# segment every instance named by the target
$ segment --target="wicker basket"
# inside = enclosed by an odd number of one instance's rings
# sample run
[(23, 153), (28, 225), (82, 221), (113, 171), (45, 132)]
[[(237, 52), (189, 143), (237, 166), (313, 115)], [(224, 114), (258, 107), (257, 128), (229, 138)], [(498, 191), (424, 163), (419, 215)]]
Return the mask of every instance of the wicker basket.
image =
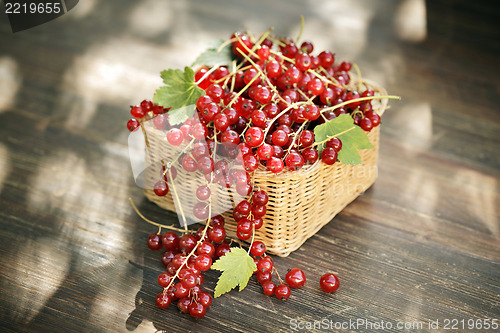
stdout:
[[(325, 225), (347, 205), (370, 187), (374, 182), (377, 176), (377, 163), (379, 144), (379, 127), (375, 127), (368, 134), (369, 141), (373, 144), (373, 148), (359, 151), (363, 163), (358, 165), (345, 165), (339, 162), (329, 166), (319, 161), (298, 171), (285, 171), (275, 175), (261, 166), (253, 174), (253, 186), (265, 190), (269, 196), (263, 227), (256, 231), (255, 239), (263, 241), (266, 245), (268, 252), (280, 256), (286, 256), (297, 249), (309, 238)], [(165, 139), (164, 132), (151, 128), (147, 128), (147, 136), (150, 147), (147, 152), (149, 156), (167, 151), (169, 146)], [(181, 202), (189, 202), (192, 206), (197, 200), (194, 194), (199, 186), (203, 184), (203, 177), (197, 182), (192, 182), (187, 185), (183, 183), (180, 191), (182, 196)], [(159, 206), (170, 211), (175, 211), (175, 206), (170, 192), (166, 197), (157, 197), (152, 190), (145, 190), (146, 197)], [(222, 214), (226, 220), (226, 230), (231, 238), (236, 238), (236, 223), (232, 216), (232, 208)], [(387, 100), (374, 100), (372, 103), (375, 111), (381, 115), (387, 107)], [(363, 84), (382, 95), (386, 95), (385, 89), (364, 80)], [(146, 176), (152, 183), (158, 179), (158, 172), (150, 172)], [(233, 207), (233, 203), (227, 197), (225, 202), (214, 204), (226, 207)]]

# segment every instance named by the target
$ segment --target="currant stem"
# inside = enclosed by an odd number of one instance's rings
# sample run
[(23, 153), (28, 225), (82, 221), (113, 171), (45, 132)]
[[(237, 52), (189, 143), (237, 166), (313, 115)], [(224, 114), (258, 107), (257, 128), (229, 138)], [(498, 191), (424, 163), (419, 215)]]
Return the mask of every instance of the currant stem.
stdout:
[(186, 232), (188, 231), (186, 218), (182, 208), (182, 205), (178, 195), (174, 181), (172, 175), (171, 170), (172, 169), (168, 168), (169, 178), (171, 181), (174, 197), (177, 201), (181, 214), (184, 226), (184, 231)]
[(306, 124), (308, 123), (307, 119), (306, 121), (304, 121), (297, 131), (296, 131), (293, 139), (291, 144), (290, 145), (289, 149), (288, 149), (286, 154), (284, 156), (284, 160), (289, 154), (291, 149), (293, 149), (293, 147), (297, 140), (297, 137), (299, 137)]
[(247, 253), (250, 255), (250, 251), (254, 241), (255, 233), (255, 227), (252, 222), (252, 235), (251, 242), (248, 249)]
[(141, 129), (143, 133), (145, 141), (146, 147), (149, 148), (150, 148), (150, 146), (148, 138), (143, 122), (141, 121), (140, 123)]
[(226, 107), (227, 108), (231, 106), (236, 100), (239, 97), (249, 88), (256, 79), (260, 77), (260, 73), (257, 74), (259, 75), (257, 75), (250, 80), (250, 82), (242, 88), (228, 104)]
[(391, 95), (386, 95), (384, 96), (376, 96), (364, 97), (358, 98), (343, 102), (333, 106), (326, 108), (323, 109), (319, 112), (323, 113), (327, 111), (332, 111), (339, 108), (352, 103), (370, 100), (377, 99), (391, 99), (400, 100), (401, 98), (402, 97)]
[(326, 142), (335, 137), (339, 137), (339, 136), (344, 134), (355, 129), (357, 127), (355, 126), (354, 126), (350, 128), (332, 136), (328, 136), (327, 139), (323, 140), (319, 142), (316, 142), (312, 145), (315, 146), (320, 145)]
[[(183, 229), (177, 228), (173, 226), (165, 225), (152, 221), (148, 219), (139, 211), (131, 198), (129, 198), (129, 201), (131, 205), (134, 210), (144, 221), (148, 223), (159, 227), (160, 228), (181, 232), (185, 232), (185, 230)], [(188, 230), (187, 232), (191, 233), (195, 233), (195, 231)]]
[(296, 43), (296, 45), (299, 41), (302, 35), (304, 28), (304, 24), (305, 22), (304, 17), (305, 16), (301, 15), (301, 21), (299, 33), (295, 41)]
[(279, 274), (278, 270), (273, 266), (273, 270), (274, 270), (280, 282), (280, 284), (283, 284), (284, 283)]
[(355, 70), (358, 77), (358, 91), (361, 91), (362, 89), (362, 79), (361, 72), (358, 66), (354, 63), (352, 66)]
[(219, 67), (215, 66), (214, 66), (203, 75), (202, 78), (201, 78), (197, 81), (194, 83), (197, 85), (202, 82), (212, 73)]

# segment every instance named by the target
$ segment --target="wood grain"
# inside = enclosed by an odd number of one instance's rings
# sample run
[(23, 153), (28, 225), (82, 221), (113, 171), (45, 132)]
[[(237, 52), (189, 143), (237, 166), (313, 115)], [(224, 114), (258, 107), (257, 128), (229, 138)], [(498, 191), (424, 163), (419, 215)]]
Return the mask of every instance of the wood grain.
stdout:
[[(165, 2), (112, 0), (103, 2), (82, 2), (67, 15), (34, 29), (12, 34), (6, 17), (0, 20), (0, 331), (4, 332), (254, 332), (290, 332), (292, 323), (321, 321), (346, 322), (359, 320), (422, 323), (421, 331), (444, 331), (443, 319), (500, 319), (500, 171), (500, 116), (498, 106), (500, 88), (498, 58), (500, 51), (499, 9), (497, 2), (391, 0), (367, 1), (203, 1)], [(206, 317), (199, 321), (178, 313), (174, 306), (161, 312), (154, 304), (154, 297), (160, 290), (155, 281), (162, 268), (159, 254), (146, 249), (146, 237), (158, 229), (142, 222), (127, 203), (130, 196), (147, 217), (166, 224), (176, 223), (176, 217), (148, 202), (133, 181), (128, 160), (126, 123), (129, 105), (151, 95), (160, 82), (157, 74), (166, 67), (181, 67), (193, 61), (207, 39), (225, 38), (236, 29), (264, 30), (275, 25), (277, 34), (297, 35), (300, 14), (306, 17), (305, 37), (335, 51), (338, 60), (353, 59), (367, 76), (382, 83), (390, 93), (404, 97), (401, 102), (394, 102), (382, 118), (379, 175), (375, 185), (287, 258), (274, 258), (281, 275), (294, 266), (304, 269), (309, 282), (286, 302), (264, 296), (254, 278), (244, 291), (227, 294), (215, 300)], [(319, 277), (328, 271), (339, 275), (342, 287), (333, 294), (325, 295), (318, 287)], [(394, 22), (398, 21), (424, 24), (424, 39), (405, 39)], [(218, 274), (209, 271), (205, 285), (212, 292)], [(425, 17), (409, 9), (416, 5), (425, 7)], [(363, 326), (334, 331), (373, 331)], [(428, 323), (439, 319), (439, 330), (429, 330)], [(392, 327), (384, 332), (402, 331)]]

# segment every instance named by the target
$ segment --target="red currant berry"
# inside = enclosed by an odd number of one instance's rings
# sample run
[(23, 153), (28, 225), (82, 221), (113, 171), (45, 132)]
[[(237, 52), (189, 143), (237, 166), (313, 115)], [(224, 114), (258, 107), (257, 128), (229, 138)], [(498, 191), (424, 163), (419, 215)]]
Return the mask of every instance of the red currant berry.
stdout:
[(263, 219), (261, 218), (254, 218), (256, 219), (252, 220), (252, 224), (253, 224), (255, 230), (256, 230), (260, 229), (263, 225)]
[(161, 239), (160, 235), (154, 233), (150, 235), (149, 236), (147, 240), (147, 244), (150, 249), (156, 251), (156, 250), (160, 250), (162, 247)]
[(305, 164), (313, 164), (317, 161), (319, 156), (317, 151), (315, 148), (311, 147), (307, 148), (302, 151), (302, 156), (304, 160)]
[(257, 192), (256, 190), (252, 196), (252, 201), (254, 205), (256, 205), (265, 206), (268, 202), (268, 198), (269, 200), (268, 194), (263, 190), (258, 190)]
[(179, 299), (177, 303), (177, 306), (179, 310), (183, 313), (188, 313), (189, 311), (189, 307), (191, 303), (191, 299), (188, 297), (184, 297), (180, 299)]
[(326, 50), (320, 53), (318, 57), (319, 57), (320, 65), (326, 69), (330, 67), (334, 64), (335, 58), (333, 54), (330, 51)]
[(208, 293), (204, 291), (202, 291), (198, 293), (198, 302), (200, 303), (207, 308), (212, 304), (212, 296)]
[(290, 296), (291, 292), (291, 290), (289, 286), (285, 284), (281, 284), (275, 288), (275, 294), (277, 298), (283, 301), (287, 300)]
[(222, 131), (221, 140), (222, 144), (227, 148), (234, 148), (234, 146), (239, 144), (240, 140), (238, 133), (230, 129), (223, 132)]
[(140, 125), (139, 121), (137, 119), (133, 118), (127, 122), (127, 127), (130, 132), (132, 132), (137, 129)]
[(186, 171), (193, 172), (197, 170), (198, 168), (196, 161), (190, 156), (189, 155), (185, 155), (182, 160), (182, 163), (181, 163), (183, 167)]
[(359, 125), (363, 130), (367, 132), (371, 130), (373, 127), (372, 123), (370, 119), (371, 118), (366, 117), (362, 119), (361, 119), (359, 123)]
[(166, 288), (170, 283), (173, 279), (173, 275), (172, 275), (168, 273), (161, 273), (158, 277), (158, 283), (162, 288)]
[(264, 143), (258, 148), (257, 153), (258, 156), (260, 160), (268, 160), (273, 154), (273, 147), (270, 145), (266, 143)]
[(161, 309), (164, 309), (168, 307), (171, 303), (172, 299), (167, 293), (162, 292), (158, 294), (157, 294), (155, 298), (155, 302), (157, 306)]
[(319, 118), (320, 116), (320, 111), (316, 105), (313, 104), (305, 106), (303, 114), (304, 118), (310, 121), (313, 121)]
[(141, 108), (143, 107), (139, 106), (133, 106), (130, 111), (131, 115), (134, 117), (139, 119), (144, 117), (146, 115), (146, 111)]
[(254, 205), (252, 207), (252, 214), (255, 218), (259, 218), (263, 217), (266, 213), (267, 209), (266, 210), (266, 206)]
[(271, 281), (267, 281), (262, 284), (263, 292), (264, 294), (268, 296), (272, 296), (275, 294), (276, 284)]
[(194, 236), (190, 234), (186, 234), (179, 238), (179, 246), (180, 250), (186, 253), (190, 253), (194, 248), (196, 245), (197, 240), (196, 240)]
[(306, 71), (311, 68), (312, 64), (310, 56), (306, 53), (300, 53), (295, 56), (295, 64), (299, 70), (304, 71)]
[(284, 131), (280, 129), (278, 130), (276, 130), (272, 135), (272, 141), (274, 145), (283, 146), (285, 146), (288, 142), (289, 138), (288, 134)]
[(174, 146), (178, 146), (183, 142), (184, 138), (184, 134), (180, 129), (176, 128), (171, 128), (167, 133), (167, 139), (170, 144)]
[(189, 306), (189, 314), (193, 317), (197, 318), (201, 318), (205, 316), (207, 308), (206, 310), (206, 308), (203, 304), (195, 302), (192, 302)]
[(257, 280), (261, 285), (266, 282), (272, 280), (272, 276), (271, 272), (265, 272), (259, 271), (256, 275)]
[(313, 78), (309, 83), (308, 81), (307, 88), (308, 92), (315, 96), (321, 95), (325, 88), (323, 81), (318, 78)]
[(292, 171), (295, 171), (303, 167), (304, 163), (304, 161), (303, 156), (296, 152), (290, 152), (286, 158), (285, 163), (288, 169)]
[(181, 298), (186, 297), (189, 295), (189, 289), (184, 286), (181, 282), (179, 282), (174, 285), (174, 294), (177, 298)]
[(226, 234), (225, 230), (223, 226), (218, 225), (213, 227), (208, 230), (208, 236), (210, 240), (216, 243), (219, 243), (223, 241), (226, 235)]
[(250, 249), (251, 254), (257, 257), (261, 256), (266, 252), (266, 248), (265, 244), (261, 241), (255, 241), (252, 245)]
[(237, 224), (237, 231), (243, 234), (248, 234), (252, 232), (253, 225), (250, 220), (249, 220), (246, 218), (242, 218)]
[(188, 273), (184, 275), (181, 282), (186, 288), (190, 289), (197, 285), (197, 276), (191, 273)]
[(217, 84), (211, 84), (206, 90), (206, 94), (211, 98), (213, 102), (218, 103), (222, 100), (225, 94), (225, 93), (221, 86)]
[(154, 186), (154, 193), (158, 196), (164, 196), (168, 194), (169, 189), (167, 184), (165, 181), (161, 180), (162, 181), (158, 181)]
[(332, 165), (336, 162), (337, 158), (337, 151), (333, 148), (328, 147), (324, 149), (321, 155), (321, 158), (324, 163), (328, 165)]
[(244, 216), (248, 216), (251, 210), (251, 206), (249, 202), (246, 200), (242, 200), (235, 208), (236, 211), (240, 213)]
[(275, 173), (279, 173), (284, 169), (284, 165), (283, 161), (279, 158), (273, 156), (268, 160), (266, 164), (268, 169), (272, 172)]
[(303, 147), (307, 147), (311, 146), (314, 142), (315, 139), (314, 134), (312, 131), (308, 130), (305, 130), (300, 133), (299, 140), (298, 140), (300, 145)]
[(257, 266), (258, 271), (260, 272), (267, 273), (271, 272), (274, 264), (272, 258), (268, 256), (264, 256), (266, 257), (261, 258), (258, 263)]
[[(215, 254), (215, 249), (214, 245), (210, 242), (206, 241), (204, 241), (200, 243), (197, 249), (197, 253), (198, 255), (205, 254), (211, 257), (213, 257)], [(204, 227), (200, 227), (203, 228), (204, 230)]]
[(330, 147), (334, 149), (338, 152), (341, 150), (342, 146), (342, 142), (339, 138), (335, 137), (326, 142), (326, 147)]
[(237, 230), (236, 234), (238, 238), (239, 239), (244, 241), (250, 239), (252, 235), (252, 233), (242, 233), (238, 231)]
[(197, 256), (195, 263), (195, 268), (201, 271), (206, 271), (211, 268), (212, 262), (212, 257), (207, 254), (201, 254)]
[(257, 159), (254, 155), (250, 154), (248, 154), (243, 157), (243, 160), (245, 168), (246, 171), (251, 172), (255, 171), (258, 168), (259, 164), (258, 160)]
[(306, 283), (306, 277), (304, 273), (301, 269), (297, 268), (292, 268), (286, 275), (286, 283), (292, 288), (299, 288), (305, 285)]
[(199, 202), (195, 204), (193, 208), (193, 214), (196, 218), (200, 220), (204, 220), (208, 218), (208, 206), (206, 202)]
[(254, 126), (248, 129), (245, 134), (246, 142), (247, 142), (249, 146), (254, 147), (259, 146), (264, 140), (264, 134), (263, 130), (259, 127)]
[[(360, 98), (360, 96), (358, 92), (356, 91), (349, 91), (346, 93), (345, 100), (346, 102), (349, 101)], [(352, 110), (354, 110), (359, 106), (361, 102), (359, 101), (355, 101), (357, 102), (353, 102), (346, 105), (346, 107)]]
[(345, 61), (343, 62), (339, 65), (339, 70), (342, 71), (349, 72), (352, 66), (351, 62)]
[(261, 45), (261, 47), (257, 50), (257, 54), (260, 59), (262, 60), (266, 60), (269, 58), (270, 54), (270, 49), (269, 47), (265, 45)]
[(250, 184), (246, 183), (242, 183), (238, 182), (237, 184), (236, 182), (236, 192), (240, 195), (245, 197), (250, 194), (252, 190), (252, 186)]
[(214, 116), (214, 126), (218, 131), (223, 132), (228, 128), (230, 124), (228, 119), (227, 115), (223, 113), (219, 113)]
[(371, 120), (373, 127), (377, 127), (380, 123), (381, 120), (380, 115), (376, 114), (378, 113), (373, 112), (373, 114), (368, 118)]
[(198, 188), (196, 192), (196, 197), (201, 201), (205, 201), (209, 199), (211, 194), (210, 188), (208, 186), (204, 185), (203, 185), (199, 187)]
[(174, 250), (178, 248), (179, 246), (179, 238), (178, 234), (172, 231), (166, 231), (162, 236), (162, 243), (164, 247), (168, 250)]
[(336, 291), (339, 287), (339, 280), (337, 276), (332, 273), (328, 273), (323, 275), (320, 279), (320, 286), (323, 291), (330, 293)]

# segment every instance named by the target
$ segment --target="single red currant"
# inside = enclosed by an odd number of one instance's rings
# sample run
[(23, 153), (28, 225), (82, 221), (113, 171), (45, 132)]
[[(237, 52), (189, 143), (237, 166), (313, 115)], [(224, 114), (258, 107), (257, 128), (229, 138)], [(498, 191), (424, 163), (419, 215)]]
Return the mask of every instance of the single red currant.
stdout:
[(139, 121), (137, 119), (133, 118), (127, 122), (127, 127), (130, 132), (132, 132), (137, 129), (140, 125)]
[(150, 249), (156, 251), (156, 250), (160, 250), (162, 248), (161, 237), (156, 233), (150, 234), (147, 240), (147, 244)]
[(162, 181), (158, 181), (154, 186), (154, 193), (158, 196), (164, 196), (168, 194), (169, 189), (167, 184), (165, 181), (161, 180)]
[(286, 281), (289, 286), (293, 288), (299, 288), (305, 285), (306, 283), (306, 277), (304, 273), (301, 269), (297, 268), (292, 268), (286, 275)]
[(261, 256), (266, 252), (266, 248), (265, 244), (261, 241), (254, 241), (250, 249), (251, 254), (257, 257)]
[(271, 281), (266, 281), (262, 284), (263, 292), (264, 294), (268, 296), (272, 296), (275, 294), (276, 284)]
[(336, 291), (339, 287), (339, 280), (337, 276), (332, 273), (328, 273), (323, 275), (320, 279), (320, 286), (323, 291), (330, 293)]
[(291, 292), (291, 290), (289, 286), (285, 284), (280, 284), (282, 285), (277, 286), (275, 290), (275, 294), (277, 298), (283, 301), (287, 300), (290, 296)]
[(161, 309), (165, 309), (166, 308), (171, 304), (172, 299), (173, 298), (166, 293), (162, 292), (158, 294), (157, 293), (155, 300), (156, 305)]
[(184, 138), (184, 134), (180, 129), (176, 128), (171, 128), (167, 133), (167, 139), (170, 144), (174, 146), (178, 146), (183, 142)]

